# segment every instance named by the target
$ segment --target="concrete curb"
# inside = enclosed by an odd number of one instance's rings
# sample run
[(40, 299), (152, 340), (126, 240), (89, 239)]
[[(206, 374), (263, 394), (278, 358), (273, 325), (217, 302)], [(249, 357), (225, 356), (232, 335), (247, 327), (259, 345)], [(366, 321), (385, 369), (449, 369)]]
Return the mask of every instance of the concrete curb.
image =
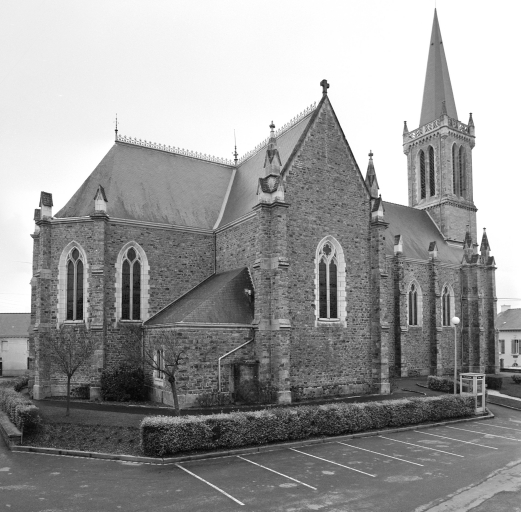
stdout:
[(284, 449), (302, 447), (329, 443), (337, 441), (369, 437), (419, 429), (423, 429), (452, 424), (492, 419), (496, 416), (487, 410), (488, 415), (431, 423), (426, 423), (378, 431), (371, 431), (341, 436), (326, 437), (322, 438), (272, 444), (246, 448), (241, 448), (166, 458), (158, 458), (126, 455), (110, 454), (94, 452), (25, 446), (17, 446), (8, 444), (9, 449), (16, 452), (35, 453), (59, 456), (66, 456), (117, 461), (122, 461), (154, 465), (171, 465), (182, 462), (227, 457), (280, 450)]

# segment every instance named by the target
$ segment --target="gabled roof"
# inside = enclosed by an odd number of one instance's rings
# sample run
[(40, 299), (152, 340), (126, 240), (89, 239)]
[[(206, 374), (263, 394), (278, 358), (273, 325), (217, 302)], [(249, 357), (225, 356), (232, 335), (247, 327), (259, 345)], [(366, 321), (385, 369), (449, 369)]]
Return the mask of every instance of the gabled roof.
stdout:
[(424, 260), (429, 260), (429, 248), (431, 243), (435, 242), (438, 249), (438, 260), (442, 262), (460, 265), (464, 253), (461, 248), (448, 245), (438, 228), (427, 212), (414, 208), (395, 204), (384, 201), (385, 215), (384, 220), (389, 223), (386, 234), (386, 253), (394, 256), (394, 241), (396, 236), (402, 235), (403, 245), (403, 255), (410, 258)]
[(506, 330), (517, 330), (521, 331), (521, 307), (516, 309), (509, 309), (501, 313), (497, 317), (496, 322), (496, 326), (499, 331)]
[(0, 313), (0, 337), (11, 338), (17, 337), (26, 338), (29, 336), (30, 320), (30, 313)]
[[(265, 173), (264, 165), (266, 157), (266, 151), (269, 141), (265, 141), (267, 142), (259, 148), (258, 151), (241, 163), (238, 167), (225, 208), (224, 213), (219, 226), (223, 226), (249, 213), (258, 202), (257, 191), (259, 178), (264, 177)], [(294, 124), (276, 138), (281, 165), (283, 167), (292, 153), (299, 140), (301, 135), (307, 126), (314, 111), (311, 111)]]
[(239, 268), (214, 275), (146, 321), (144, 325), (156, 325), (173, 324), (181, 322), (188, 323), (227, 324), (250, 324), (253, 320), (253, 285), (247, 268)]
[(212, 229), (218, 217), (233, 170), (232, 166), (222, 165), (210, 161), (117, 141), (100, 163), (69, 201), (55, 216), (60, 217), (80, 217), (90, 215), (94, 210), (93, 198), (101, 184), (108, 199), (107, 213), (110, 217), (171, 224), (185, 226)]
[(425, 81), (420, 123), (419, 127), (433, 121), (441, 116), (444, 101), (447, 115), (452, 118), (458, 119), (444, 48), (436, 10), (435, 8), (431, 37)]

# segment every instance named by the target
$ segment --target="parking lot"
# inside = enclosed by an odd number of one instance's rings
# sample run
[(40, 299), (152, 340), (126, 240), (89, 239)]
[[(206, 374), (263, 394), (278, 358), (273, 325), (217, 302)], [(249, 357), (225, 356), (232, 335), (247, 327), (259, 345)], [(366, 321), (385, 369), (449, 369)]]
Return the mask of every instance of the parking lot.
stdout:
[[(492, 494), (497, 486), (491, 476), (501, 477), (501, 468), (514, 468), (521, 463), (521, 413), (493, 406), (494, 419), (427, 428), (354, 439), (340, 439), (315, 445), (212, 459), (206, 459), (162, 466), (108, 461), (79, 459), (32, 454), (10, 453), (0, 456), (0, 466), (8, 464), (9, 457), (15, 468), (0, 474), (0, 481), (7, 482), (18, 473), (25, 485), (0, 486), (4, 503), (12, 505), (11, 510), (54, 510), (58, 511), (95, 510), (149, 510), (153, 503), (154, 510), (196, 511), (263, 510), (295, 512), (303, 510), (340, 511), (401, 511), (430, 510), (451, 495), (463, 497), (462, 490), (489, 481)], [(507, 484), (515, 487), (521, 479), (506, 478)], [(439, 510), (469, 510), (459, 506)]]

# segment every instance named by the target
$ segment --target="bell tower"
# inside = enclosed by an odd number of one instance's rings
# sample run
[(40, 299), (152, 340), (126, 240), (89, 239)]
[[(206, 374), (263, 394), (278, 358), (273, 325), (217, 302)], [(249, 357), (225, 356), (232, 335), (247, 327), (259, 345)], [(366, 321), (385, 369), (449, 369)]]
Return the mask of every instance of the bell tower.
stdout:
[(419, 128), (409, 131), (405, 121), (403, 133), (403, 149), (407, 157), (409, 206), (427, 211), (436, 223), (448, 242), (463, 243), (469, 225), (473, 240), (477, 240), (476, 223), (476, 208), (473, 201), (472, 152), (475, 143), (475, 128), (471, 113), (467, 125), (459, 121), (453, 93), (437, 14), (435, 9), (428, 59)]

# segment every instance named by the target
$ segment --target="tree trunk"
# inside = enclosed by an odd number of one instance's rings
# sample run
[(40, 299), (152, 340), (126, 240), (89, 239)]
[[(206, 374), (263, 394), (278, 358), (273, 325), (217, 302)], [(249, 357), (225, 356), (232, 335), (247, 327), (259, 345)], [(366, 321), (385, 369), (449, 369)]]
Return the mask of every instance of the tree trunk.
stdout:
[(70, 385), (71, 377), (69, 374), (67, 377), (67, 391), (66, 410), (66, 416), (69, 416), (70, 406)]
[(170, 383), (173, 396), (175, 415), (176, 416), (180, 416), (180, 411), (178, 398), (177, 393), (176, 382), (175, 377), (170, 376), (169, 379), (168, 379)]

